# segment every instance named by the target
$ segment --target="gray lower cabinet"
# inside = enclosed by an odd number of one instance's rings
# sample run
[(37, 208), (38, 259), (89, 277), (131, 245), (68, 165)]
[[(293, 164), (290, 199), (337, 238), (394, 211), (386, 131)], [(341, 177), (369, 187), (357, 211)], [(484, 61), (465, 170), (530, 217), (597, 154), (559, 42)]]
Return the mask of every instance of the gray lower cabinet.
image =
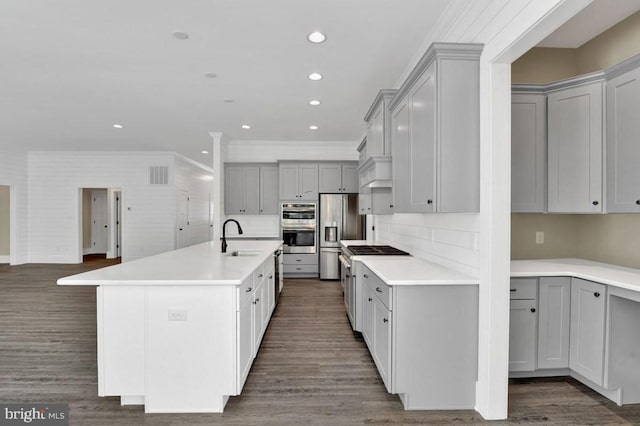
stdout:
[(285, 253), (283, 259), (283, 271), (286, 276), (317, 276), (319, 272), (318, 265), (318, 254), (307, 254)]
[(569, 368), (569, 349), (570, 317), (571, 289), (571, 277), (539, 277), (538, 322), (538, 334), (537, 369)]
[(509, 371), (533, 371), (536, 367), (536, 356), (537, 324), (538, 320), (537, 309), (537, 278), (512, 278), (510, 286), (510, 319), (509, 342)]
[(607, 207), (608, 212), (640, 212), (640, 144), (637, 139), (640, 134), (640, 69), (635, 69), (611, 79), (607, 83), (606, 107), (607, 117)]
[(570, 358), (569, 365), (571, 369), (599, 386), (603, 384), (605, 334), (606, 285), (572, 277), (571, 292)]
[(303, 200), (316, 201), (318, 198), (319, 181), (318, 180), (318, 163), (295, 163), (281, 162), (279, 166), (279, 183), (280, 189), (279, 191), (281, 200)]
[(545, 95), (541, 93), (513, 93), (511, 111), (511, 190), (512, 212), (544, 212), (546, 195), (546, 102)]
[(390, 104), (391, 118), (394, 206), (394, 212), (400, 213), (425, 212), (479, 212), (479, 57), (483, 46), (475, 44), (462, 44), (434, 43), (405, 81)]
[(603, 211), (603, 82), (597, 82), (552, 92), (547, 96), (548, 107), (548, 211), (562, 213), (594, 213)]

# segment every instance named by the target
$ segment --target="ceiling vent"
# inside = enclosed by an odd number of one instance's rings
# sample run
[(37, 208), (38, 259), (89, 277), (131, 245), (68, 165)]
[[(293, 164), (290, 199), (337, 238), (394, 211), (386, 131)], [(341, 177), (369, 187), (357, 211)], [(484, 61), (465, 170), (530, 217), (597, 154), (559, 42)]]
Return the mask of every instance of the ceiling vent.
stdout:
[(149, 166), (150, 185), (168, 185), (169, 181), (169, 166)]

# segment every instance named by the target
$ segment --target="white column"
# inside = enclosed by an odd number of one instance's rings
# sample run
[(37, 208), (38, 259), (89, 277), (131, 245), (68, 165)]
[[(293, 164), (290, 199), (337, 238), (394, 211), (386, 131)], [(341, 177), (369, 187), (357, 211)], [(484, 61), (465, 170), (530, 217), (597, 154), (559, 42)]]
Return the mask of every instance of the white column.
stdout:
[(224, 171), (225, 151), (223, 145), (223, 133), (219, 132), (209, 132), (212, 139), (212, 151), (213, 161), (212, 165), (213, 171), (212, 193), (213, 211), (213, 241), (218, 242), (221, 237), (221, 232), (222, 220), (224, 217)]

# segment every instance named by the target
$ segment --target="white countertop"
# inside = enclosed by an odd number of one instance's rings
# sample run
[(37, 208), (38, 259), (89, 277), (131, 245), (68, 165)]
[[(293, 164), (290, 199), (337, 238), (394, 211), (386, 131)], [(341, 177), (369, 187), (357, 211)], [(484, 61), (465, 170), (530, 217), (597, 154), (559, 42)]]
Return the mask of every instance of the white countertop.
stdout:
[[(454, 270), (448, 267), (411, 256), (399, 256), (395, 255), (389, 256), (380, 255), (368, 256), (359, 256), (355, 255), (352, 259), (363, 263), (374, 273), (387, 284), (392, 286), (397, 285), (468, 285), (479, 284), (479, 278)], [(386, 243), (370, 240), (344, 240), (340, 242), (344, 246), (357, 245), (387, 245)]]
[(511, 260), (511, 277), (520, 277), (557, 276), (567, 276), (574, 277), (636, 291), (640, 291), (640, 270), (631, 268), (596, 262), (581, 259), (567, 258), (560, 259), (520, 260)]
[[(227, 253), (221, 253), (221, 245), (220, 241), (204, 243), (96, 270), (61, 278), (56, 282), (60, 285), (239, 285), (263, 262), (268, 258), (282, 245), (282, 241), (264, 241), (228, 241)], [(251, 250), (262, 251), (257, 256), (230, 256), (234, 250)]]

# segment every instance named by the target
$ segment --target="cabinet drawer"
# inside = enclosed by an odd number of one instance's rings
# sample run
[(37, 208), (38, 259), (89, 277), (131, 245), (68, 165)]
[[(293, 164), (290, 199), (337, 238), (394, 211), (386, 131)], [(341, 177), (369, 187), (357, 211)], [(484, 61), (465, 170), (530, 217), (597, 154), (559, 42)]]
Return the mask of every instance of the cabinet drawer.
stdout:
[(285, 274), (290, 273), (311, 273), (318, 274), (318, 268), (317, 264), (312, 265), (298, 264), (295, 265), (285, 264), (283, 268)]
[(392, 310), (392, 294), (391, 287), (386, 284), (378, 277), (365, 266), (363, 268), (363, 273), (362, 277), (364, 281), (364, 285), (368, 286), (375, 295), (377, 296), (387, 309)]
[(317, 254), (284, 254), (284, 258), (283, 261), (284, 265), (317, 265), (318, 261), (317, 260)]
[(237, 310), (239, 311), (240, 309), (247, 301), (252, 295), (255, 288), (254, 284), (254, 276), (253, 274), (245, 280), (237, 289), (238, 295), (237, 300), (238, 298), (238, 303)]
[(510, 299), (513, 300), (533, 299), (537, 299), (537, 278), (511, 278), (510, 283)]

